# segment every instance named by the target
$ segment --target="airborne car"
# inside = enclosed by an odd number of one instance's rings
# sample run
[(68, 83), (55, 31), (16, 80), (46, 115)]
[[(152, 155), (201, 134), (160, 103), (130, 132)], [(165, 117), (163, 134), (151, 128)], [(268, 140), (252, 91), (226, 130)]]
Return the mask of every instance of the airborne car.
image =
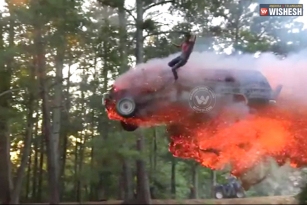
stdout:
[[(110, 91), (104, 94), (103, 103), (110, 119), (120, 121), (124, 130), (129, 131), (134, 131), (140, 126), (148, 125), (165, 124), (179, 120), (183, 118), (192, 117), (194, 112), (189, 105), (189, 97), (193, 88), (201, 86), (209, 88), (216, 96), (216, 102), (215, 111), (231, 102), (243, 101), (249, 108), (257, 109), (265, 106), (269, 106), (276, 103), (276, 99), (282, 88), (281, 84), (277, 88), (273, 90), (267, 80), (260, 71), (252, 70), (228, 69), (208, 69), (204, 71), (203, 78), (194, 82), (181, 82), (169, 85), (167, 77), (161, 89), (152, 90), (141, 86), (136, 87), (130, 86), (120, 88), (116, 87), (116, 81)], [(175, 106), (177, 115), (169, 114), (174, 112)]]

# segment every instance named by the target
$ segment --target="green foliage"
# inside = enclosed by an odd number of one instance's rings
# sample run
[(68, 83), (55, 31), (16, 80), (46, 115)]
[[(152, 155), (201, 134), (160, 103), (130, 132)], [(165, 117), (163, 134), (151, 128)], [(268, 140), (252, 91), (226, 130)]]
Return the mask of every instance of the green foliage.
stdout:
[(306, 185), (302, 188), (301, 192), (297, 195), (297, 197), (299, 204), (306, 204), (307, 200), (307, 185)]
[(122, 0), (98, 0), (99, 3), (104, 6), (109, 6), (113, 8), (117, 8), (123, 5), (124, 3), (124, 1)]
[(155, 21), (154, 21), (151, 19), (146, 19), (142, 24), (141, 28), (144, 30), (146, 30), (150, 32), (154, 31), (156, 27), (155, 25)]

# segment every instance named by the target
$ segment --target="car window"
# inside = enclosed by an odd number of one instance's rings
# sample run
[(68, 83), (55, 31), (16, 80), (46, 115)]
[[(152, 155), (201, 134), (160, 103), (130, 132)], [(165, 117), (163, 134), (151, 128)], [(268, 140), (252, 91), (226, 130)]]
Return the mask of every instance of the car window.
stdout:
[(265, 77), (259, 72), (238, 72), (238, 76), (239, 80), (241, 83), (242, 84), (249, 84), (253, 83), (262, 84), (268, 85), (268, 83)]
[(231, 82), (235, 82), (235, 79), (231, 72), (226, 70), (218, 70), (216, 71), (214, 76), (215, 80), (220, 81)]

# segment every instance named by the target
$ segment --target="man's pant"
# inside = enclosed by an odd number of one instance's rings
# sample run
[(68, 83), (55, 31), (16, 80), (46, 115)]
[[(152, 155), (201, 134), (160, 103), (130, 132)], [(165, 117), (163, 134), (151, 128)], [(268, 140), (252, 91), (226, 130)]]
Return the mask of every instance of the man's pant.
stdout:
[(187, 60), (180, 56), (179, 56), (175, 58), (168, 63), (169, 66), (172, 67), (172, 71), (174, 75), (175, 80), (179, 79), (178, 78), (177, 69), (178, 69), (183, 66), (187, 63)]

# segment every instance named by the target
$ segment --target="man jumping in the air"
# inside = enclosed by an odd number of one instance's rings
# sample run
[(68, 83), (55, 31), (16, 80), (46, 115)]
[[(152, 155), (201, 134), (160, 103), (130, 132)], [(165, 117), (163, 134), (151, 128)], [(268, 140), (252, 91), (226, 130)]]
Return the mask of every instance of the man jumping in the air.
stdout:
[(172, 67), (172, 71), (175, 79), (176, 81), (178, 78), (177, 69), (178, 69), (186, 64), (191, 54), (195, 43), (196, 37), (196, 36), (190, 33), (186, 33), (184, 42), (180, 45), (172, 44), (179, 48), (181, 48), (181, 55), (172, 60), (167, 64), (171, 67)]

